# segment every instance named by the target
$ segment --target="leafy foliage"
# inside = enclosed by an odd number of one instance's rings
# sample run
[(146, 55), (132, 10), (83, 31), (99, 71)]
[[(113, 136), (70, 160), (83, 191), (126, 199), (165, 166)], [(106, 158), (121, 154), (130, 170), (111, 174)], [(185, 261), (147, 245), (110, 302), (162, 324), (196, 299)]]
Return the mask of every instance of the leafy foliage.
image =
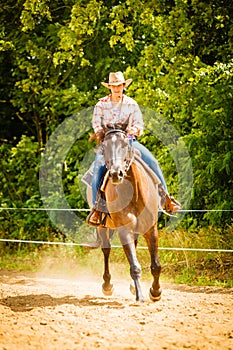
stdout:
[[(142, 106), (152, 109), (173, 125), (188, 148), (192, 163), (194, 180), (191, 209), (209, 209), (228, 210), (232, 208), (232, 119), (232, 39), (233, 28), (232, 15), (233, 5), (228, 1), (165, 0), (161, 1), (128, 0), (107, 2), (94, 0), (83, 1), (75, 0), (61, 0), (54, 2), (43, 0), (6, 0), (0, 10), (1, 35), (0, 46), (0, 97), (1, 185), (0, 190), (1, 206), (38, 207), (42, 206), (38, 185), (38, 174), (42, 151), (56, 128), (72, 115), (95, 104), (98, 98), (107, 93), (99, 83), (107, 79), (110, 71), (122, 70), (127, 78), (132, 76), (133, 82), (126, 92)], [(85, 134), (75, 141), (65, 160), (68, 167), (64, 172), (62, 181), (67, 199), (72, 207), (84, 207), (85, 203), (78, 187), (79, 169), (83, 156), (92, 146), (88, 141), (89, 132), (86, 127)], [(19, 227), (23, 232), (20, 237), (41, 237), (36, 227), (44, 226), (44, 232), (52, 227), (45, 213), (28, 214), (30, 219), (21, 213), (1, 213), (3, 234), (10, 232), (18, 237)], [(169, 147), (162, 144), (159, 138), (145, 130), (141, 140), (157, 157), (166, 176), (169, 189), (175, 196), (178, 186), (177, 174)], [(231, 222), (231, 213), (226, 211), (187, 215), (183, 222), (184, 227), (204, 225), (223, 226)], [(59, 147), (65, 146), (62, 139)], [(33, 234), (28, 232), (33, 229)]]
[[(17, 239), (51, 239), (52, 228), (47, 216), (43, 211), (34, 211), (33, 208), (41, 207), (41, 201), (38, 183), (39, 155), (39, 150), (38, 143), (32, 138), (23, 136), (17, 145), (13, 147), (3, 144), (0, 149), (2, 155), (1, 160), (0, 180), (1, 184), (0, 201), (2, 209), (0, 213), (1, 227), (0, 233), (2, 238)], [(32, 209), (29, 211), (24, 211), (25, 206)]]

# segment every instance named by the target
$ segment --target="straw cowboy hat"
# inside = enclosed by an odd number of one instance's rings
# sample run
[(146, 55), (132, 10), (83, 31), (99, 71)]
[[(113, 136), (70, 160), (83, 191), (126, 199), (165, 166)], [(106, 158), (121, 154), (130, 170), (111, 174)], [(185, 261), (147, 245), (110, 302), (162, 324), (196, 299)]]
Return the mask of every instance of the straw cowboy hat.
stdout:
[(125, 87), (128, 87), (132, 81), (132, 79), (129, 79), (125, 80), (122, 72), (120, 71), (116, 72), (110, 72), (109, 77), (109, 81), (108, 83), (102, 82), (101, 83), (103, 86), (109, 89), (110, 89), (112, 85), (115, 86), (123, 84), (125, 84)]

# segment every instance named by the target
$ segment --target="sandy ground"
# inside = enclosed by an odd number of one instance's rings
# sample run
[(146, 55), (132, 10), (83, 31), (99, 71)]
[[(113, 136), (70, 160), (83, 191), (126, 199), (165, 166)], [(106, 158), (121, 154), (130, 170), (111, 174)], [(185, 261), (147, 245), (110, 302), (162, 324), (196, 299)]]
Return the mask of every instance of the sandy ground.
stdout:
[(129, 290), (130, 280), (113, 279), (114, 287), (114, 295), (110, 297), (104, 296), (101, 291), (102, 277), (96, 278), (87, 273), (72, 279), (68, 277), (42, 273), (38, 274), (17, 272), (10, 272), (5, 270), (0, 272), (0, 350), (26, 350), (38, 349), (45, 350), (102, 349), (120, 350), (192, 349), (208, 350), (225, 349), (233, 349), (233, 290), (208, 287), (192, 287), (162, 283), (163, 293), (162, 299), (154, 304), (147, 299), (150, 282), (142, 282), (146, 301), (142, 304), (134, 302), (134, 297)]

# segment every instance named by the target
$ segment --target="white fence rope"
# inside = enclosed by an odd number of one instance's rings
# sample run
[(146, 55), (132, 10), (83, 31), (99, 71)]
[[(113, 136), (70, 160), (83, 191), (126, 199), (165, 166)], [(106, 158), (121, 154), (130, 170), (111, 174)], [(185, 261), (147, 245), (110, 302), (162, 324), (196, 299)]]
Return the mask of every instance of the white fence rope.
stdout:
[[(88, 244), (83, 244), (68, 242), (57, 242), (39, 241), (27, 240), (7, 239), (0, 239), (0, 242), (22, 243), (33, 244), (56, 245), (71, 246), (89, 247), (88, 246)], [(233, 250), (221, 249), (215, 249), (195, 248), (186, 248), (162, 247), (157, 248), (160, 250), (185, 251), (192, 251), (211, 252), (216, 252), (233, 253)], [(115, 248), (122, 248), (122, 246), (120, 245), (113, 245), (110, 247)], [(148, 249), (147, 247), (143, 246), (138, 246), (137, 249)]]
[(80, 209), (58, 208), (32, 208), (24, 207), (20, 208), (8, 207), (0, 207), (0, 211), (3, 210), (20, 210), (37, 211), (68, 211), (90, 211), (90, 209)]
[[(79, 246), (84, 247), (88, 245), (89, 244), (81, 244), (70, 242), (59, 242), (37, 241), (28, 240), (6, 239), (0, 239), (0, 242), (22, 243), (31, 244), (57, 245), (70, 246)], [(88, 211), (91, 209), (81, 209), (53, 208), (34, 208), (24, 207), (20, 208), (8, 207), (0, 207), (0, 211), (3, 210), (18, 210), (41, 211), (46, 211), (50, 210), (51, 211)], [(210, 252), (214, 252), (233, 253), (233, 250), (221, 249), (216, 249), (194, 248), (185, 248), (179, 247), (181, 248), (171, 247), (160, 247), (157, 249), (161, 250), (180, 251), (195, 251)], [(193, 209), (189, 210), (180, 210), (176, 213), (183, 212), (232, 212), (233, 210), (229, 209), (230, 210), (214, 209), (197, 209), (191, 210)], [(119, 245), (113, 245), (110, 247), (115, 248), (121, 248), (121, 246)], [(137, 249), (148, 249), (147, 247), (139, 246), (138, 245)]]
[[(39, 211), (90, 211), (90, 209), (81, 209), (75, 208), (77, 209), (67, 208), (36, 208), (24, 207), (20, 208), (16, 207), (0, 207), (0, 211), (3, 210), (20, 210)], [(192, 212), (232, 212), (233, 210), (233, 209), (192, 209), (182, 210), (183, 209), (179, 210), (175, 213)]]

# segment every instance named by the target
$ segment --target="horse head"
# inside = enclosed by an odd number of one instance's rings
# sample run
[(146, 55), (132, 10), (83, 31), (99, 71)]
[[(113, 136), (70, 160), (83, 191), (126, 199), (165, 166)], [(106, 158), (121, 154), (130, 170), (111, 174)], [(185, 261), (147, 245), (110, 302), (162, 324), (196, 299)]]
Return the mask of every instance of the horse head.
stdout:
[(105, 137), (103, 143), (102, 143), (104, 154), (106, 164), (112, 183), (116, 185), (122, 183), (125, 176), (130, 166), (132, 158), (132, 148), (129, 141), (125, 128), (121, 125), (114, 125), (113, 127), (109, 126), (105, 129)]

